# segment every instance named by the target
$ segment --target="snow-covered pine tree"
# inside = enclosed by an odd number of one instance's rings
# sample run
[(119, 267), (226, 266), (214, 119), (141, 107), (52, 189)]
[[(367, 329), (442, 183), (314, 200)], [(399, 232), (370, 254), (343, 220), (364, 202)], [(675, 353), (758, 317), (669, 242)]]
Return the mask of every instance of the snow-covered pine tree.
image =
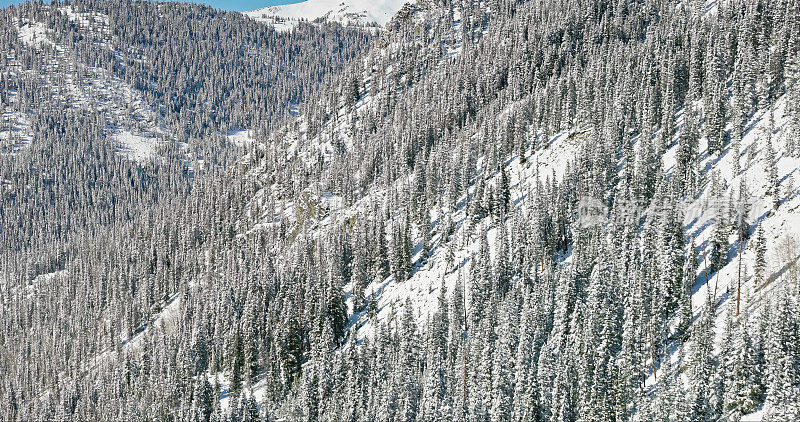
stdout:
[(800, 418), (800, 398), (798, 382), (800, 378), (798, 343), (797, 303), (788, 284), (782, 285), (774, 304), (774, 309), (770, 311), (769, 330), (767, 334), (766, 356), (767, 382), (766, 400), (764, 405), (766, 416), (772, 420), (794, 420)]

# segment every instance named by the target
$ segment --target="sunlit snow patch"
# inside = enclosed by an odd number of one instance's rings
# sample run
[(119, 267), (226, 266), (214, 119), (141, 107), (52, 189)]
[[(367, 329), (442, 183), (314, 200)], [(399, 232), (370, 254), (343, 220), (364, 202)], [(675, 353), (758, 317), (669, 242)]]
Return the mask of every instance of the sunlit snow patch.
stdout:
[(48, 31), (47, 27), (43, 24), (39, 23), (25, 22), (18, 29), (18, 34), (21, 41), (27, 45), (33, 47), (40, 47), (44, 44), (53, 44), (47, 37)]
[(228, 142), (239, 147), (244, 147), (252, 144), (255, 140), (251, 131), (243, 130), (237, 131), (229, 132), (227, 136)]
[(274, 25), (275, 29), (281, 31), (290, 30), (301, 20), (311, 21), (321, 18), (328, 21), (341, 23), (343, 25), (350, 25), (377, 24), (383, 27), (407, 1), (401, 0), (308, 0), (301, 2), (287, 5), (271, 6), (243, 13), (251, 18)]
[(142, 162), (148, 160), (155, 155), (155, 149), (158, 144), (157, 139), (133, 134), (128, 131), (123, 131), (112, 136), (113, 141), (119, 145), (119, 153), (126, 156), (131, 159)]

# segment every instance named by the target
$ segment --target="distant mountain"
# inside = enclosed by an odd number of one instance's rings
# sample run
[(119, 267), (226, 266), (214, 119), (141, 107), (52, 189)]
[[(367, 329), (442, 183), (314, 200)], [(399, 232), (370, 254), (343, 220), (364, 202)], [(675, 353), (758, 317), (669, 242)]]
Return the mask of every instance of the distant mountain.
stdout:
[(298, 3), (276, 6), (271, 6), (244, 13), (257, 20), (274, 23), (277, 29), (288, 29), (301, 20), (313, 21), (321, 18), (328, 21), (340, 23), (344, 25), (359, 24), (384, 26), (401, 7), (409, 1), (405, 0), (309, 0)]

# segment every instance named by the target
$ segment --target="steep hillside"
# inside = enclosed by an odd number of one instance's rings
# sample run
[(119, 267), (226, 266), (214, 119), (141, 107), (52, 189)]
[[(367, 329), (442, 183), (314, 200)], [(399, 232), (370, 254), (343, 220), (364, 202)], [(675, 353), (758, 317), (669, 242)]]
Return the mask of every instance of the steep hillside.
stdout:
[[(121, 361), (100, 357), (119, 356), (115, 351), (152, 325), (163, 308), (174, 302), (179, 287), (198, 277), (199, 246), (218, 234), (225, 219), (217, 213), (212, 225), (205, 201), (222, 190), (219, 172), (244, 154), (248, 146), (236, 142), (239, 127), (266, 130), (294, 113), (306, 95), (370, 44), (373, 36), (363, 31), (350, 31), (336, 24), (301, 25), (291, 34), (282, 34), (235, 13), (222, 12), (200, 5), (110, 1), (75, 1), (67, 2), (30, 2), (0, 10), (0, 295), (1, 376), (3, 380), (0, 420), (64, 418), (78, 411), (60, 400), (67, 383), (81, 383), (92, 374), (88, 362)], [(82, 419), (96, 419), (99, 411), (82, 409)], [(240, 187), (225, 185), (226, 196), (240, 192)]]
[[(345, 380), (343, 391), (379, 379), (393, 379), (360, 398), (366, 416), (377, 408), (367, 397), (381, 395), (377, 409), (426, 419), (442, 411), (468, 418), (566, 418), (590, 414), (603, 420), (635, 418), (740, 416), (784, 420), (796, 407), (785, 391), (798, 391), (796, 382), (769, 374), (786, 353), (796, 356), (797, 325), (791, 316), (779, 341), (767, 332), (797, 306), (798, 191), (795, 186), (797, 122), (796, 52), (771, 50), (764, 69), (745, 64), (758, 43), (798, 29), (733, 36), (726, 19), (785, 21), (768, 11), (754, 12), (747, 6), (693, 4), (659, 9), (661, 24), (638, 21), (646, 8), (616, 23), (621, 32), (604, 41), (615, 47), (577, 47), (582, 39), (604, 40), (600, 35), (567, 34), (572, 22), (544, 22), (532, 32), (527, 19), (548, 10), (548, 5), (508, 7), (511, 15), (476, 26), (474, 16), (504, 16), (480, 5), (458, 3), (442, 9), (421, 7), (397, 18), (399, 31), (388, 36), (354, 70), (362, 76), (340, 78), (338, 96), (306, 107), (306, 114), (264, 146), (266, 156), (287, 150), (288, 167), (320, 172), (306, 187), (275, 182), (269, 158), (251, 174), (266, 183), (250, 206), (258, 217), (248, 234), (278, 227), (289, 232), (290, 245), (278, 260), (294, 266), (298, 236), (309, 232), (314, 244), (345, 241), (332, 265), (345, 286), (350, 337), (369, 346), (346, 345), (332, 371), (365, 371), (366, 381)], [(316, 361), (313, 342), (304, 377), (322, 377), (332, 366)], [(592, 367), (594, 348), (614, 357), (601, 379)], [(616, 393), (626, 410), (603, 407), (615, 381), (628, 385)], [(296, 417), (318, 399), (306, 391)], [(549, 392), (541, 390), (543, 364), (551, 373)], [(546, 45), (577, 53), (553, 59)], [(595, 404), (573, 402), (575, 396), (597, 397)], [(746, 375), (737, 372), (736, 365), (754, 365)], [(729, 43), (705, 39), (713, 34)], [(405, 385), (409, 373), (420, 377)]]
[(43, 4), (27, 3), (2, 10), (0, 66), (0, 151), (0, 180), (5, 181), (0, 224), (1, 250), (28, 252), (27, 247), (47, 247), (76, 233), (128, 222), (136, 214), (161, 199), (167, 201), (186, 194), (192, 178), (202, 166), (213, 171), (241, 155), (242, 146), (228, 141), (227, 133), (245, 127), (263, 130), (289, 116), (306, 94), (370, 43), (370, 34), (345, 30), (336, 25), (302, 26), (292, 34), (281, 34), (234, 13), (219, 12), (204, 6), (143, 3), (77, 1)]
[[(239, 124), (225, 141), (247, 146), (240, 158), (212, 177), (200, 178), (189, 192), (114, 230), (82, 238), (47, 271), (23, 272), (23, 262), (7, 266), (17, 284), (0, 284), (3, 349), (0, 355), (0, 413), (9, 419), (96, 419), (482, 421), (797, 420), (800, 416), (800, 233), (796, 174), (800, 164), (800, 4), (795, 0), (739, 2), (459, 1), (407, 3), (387, 24), (373, 44), (291, 107), (287, 119), (273, 125), (252, 124), (248, 113), (228, 116)], [(35, 45), (41, 28), (24, 36)]]

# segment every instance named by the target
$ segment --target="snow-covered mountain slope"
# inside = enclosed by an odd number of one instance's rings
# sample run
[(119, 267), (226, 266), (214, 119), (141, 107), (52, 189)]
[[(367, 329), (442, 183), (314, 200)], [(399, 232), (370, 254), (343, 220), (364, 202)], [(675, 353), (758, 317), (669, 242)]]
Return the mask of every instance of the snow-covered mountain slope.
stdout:
[[(24, 19), (16, 27), (20, 40), (30, 49), (40, 52), (44, 49), (53, 51), (44, 64), (38, 71), (39, 81), (44, 89), (51, 92), (54, 100), (76, 109), (92, 110), (101, 114), (118, 148), (118, 153), (136, 160), (144, 161), (153, 156), (159, 142), (157, 138), (165, 136), (167, 129), (157, 112), (148, 104), (143, 95), (127, 82), (106, 68), (83, 63), (70, 48), (55, 41), (54, 31), (41, 22)], [(8, 108), (4, 112), (6, 124), (13, 122), (8, 131), (0, 127), (0, 142), (4, 139), (12, 144), (1, 147), (4, 151), (17, 152), (31, 142), (33, 134), (27, 133), (26, 119), (30, 118), (29, 113), (13, 112), (14, 108), (18, 109), (16, 93), (10, 92)], [(108, 17), (101, 13), (76, 13), (69, 5), (56, 8), (57, 12), (67, 18), (81, 36), (95, 39), (109, 46)], [(12, 55), (11, 68), (15, 73), (23, 68)]]
[[(8, 266), (22, 287), (9, 297), (0, 284), (5, 347), (0, 352), (0, 374), (37, 373), (42, 380), (11, 379), (0, 385), (0, 410), (19, 418), (112, 415), (148, 420), (163, 415), (201, 420), (597, 420), (796, 420), (800, 374), (798, 275), (800, 194), (797, 188), (800, 72), (796, 67), (799, 14), (779, 5), (721, 2), (713, 19), (705, 19), (709, 2), (639, 2), (623, 8), (555, 0), (421, 2), (401, 10), (369, 51), (299, 102), (289, 101), (290, 116), (276, 125), (224, 127), (222, 141), (248, 152), (218, 177), (199, 178), (190, 192), (121, 229), (98, 233), (65, 254), (58, 248), (51, 259), (25, 256)], [(237, 14), (250, 27), (230, 37), (234, 64), (243, 50), (238, 38), (275, 32)], [(36, 26), (22, 32), (27, 45), (48, 49), (47, 29)], [(299, 23), (289, 37), (327, 25)], [(134, 146), (146, 140), (129, 133), (114, 138)], [(254, 81), (243, 71), (233, 87)], [(172, 97), (178, 101), (194, 94), (191, 88)], [(177, 123), (192, 117), (183, 107)], [(210, 120), (193, 120), (199, 132)], [(100, 334), (80, 345), (87, 332)], [(258, 64), (272, 56), (253, 54)]]
[[(170, 149), (205, 147), (214, 136), (186, 135), (187, 117), (167, 117), (184, 107), (182, 93), (199, 91), (202, 76), (178, 76), (180, 81), (163, 82), (174, 72), (159, 72), (161, 52), (157, 52), (160, 42), (144, 41), (138, 37), (121, 37), (116, 30), (132, 17), (118, 3), (54, 3), (46, 12), (28, 16), (24, 13), (3, 29), (12, 39), (2, 54), (4, 91), (0, 99), (0, 153), (17, 152), (30, 144), (33, 134), (31, 118), (38, 102), (20, 96), (29, 93), (18, 86), (33, 83), (41, 85), (41, 95), (50, 95), (49, 105), (91, 111), (103, 115), (108, 135), (118, 147), (119, 154), (141, 161)], [(240, 72), (247, 64), (253, 66), (248, 73), (273, 82), (253, 81), (247, 92), (248, 98), (280, 91), (283, 98), (256, 102), (271, 108), (270, 112), (258, 112), (253, 114), (277, 120), (294, 112), (292, 107), (298, 100), (299, 88), (272, 88), (286, 83), (309, 84), (304, 75), (286, 79), (282, 72), (293, 72), (292, 65), (308, 58), (319, 63), (307, 62), (297, 67), (320, 76), (337, 66), (338, 56), (345, 60), (371, 38), (366, 32), (305, 25), (301, 37), (312, 37), (311, 33), (335, 31), (338, 42), (328, 37), (316, 37), (300, 49), (315, 49), (330, 40), (339, 48), (323, 47), (328, 53), (296, 54), (281, 58), (282, 54), (265, 53), (265, 49), (283, 49), (282, 42), (269, 45), (269, 38), (287, 38), (234, 12), (211, 11), (207, 6), (193, 5), (199, 12), (188, 20), (194, 24), (203, 24), (206, 32), (226, 18), (233, 23), (224, 26), (229, 31), (259, 31), (260, 35), (248, 39), (247, 55), (236, 53)], [(148, 20), (152, 27), (144, 37), (167, 37), (170, 26), (154, 20)], [(176, 82), (192, 85), (179, 95), (166, 95), (159, 91), (176, 86)], [(208, 101), (227, 102), (245, 101), (227, 89), (225, 94)], [(215, 110), (213, 116), (228, 115), (235, 106), (204, 105)], [(214, 130), (218, 136), (241, 125), (229, 123)], [(216, 45), (200, 54), (225, 54), (225, 49)], [(174, 18), (180, 11), (160, 15), (163, 22)], [(194, 125), (202, 132), (209, 124)], [(195, 102), (189, 101), (192, 107), (201, 107)], [(205, 70), (184, 66), (197, 72)], [(205, 37), (188, 42), (202, 42)], [(332, 61), (324, 59), (330, 52)], [(164, 10), (165, 5), (155, 5)]]
[(373, 25), (384, 26), (408, 0), (307, 0), (297, 3), (267, 7), (247, 12), (244, 14), (257, 20), (274, 24), (277, 29), (289, 29), (301, 20), (313, 21), (320, 18), (345, 25)]
[[(39, 81), (45, 90), (50, 92), (54, 100), (78, 109), (95, 110), (102, 114), (119, 147), (119, 153), (141, 160), (151, 155), (156, 143), (155, 138), (164, 134), (165, 128), (153, 108), (148, 105), (143, 96), (126, 82), (105, 68), (86, 64), (77, 59), (69, 48), (56, 42), (52, 31), (42, 22), (24, 19), (15, 24), (19, 38), (28, 48), (40, 52), (45, 48), (54, 52), (45, 59), (43, 67), (37, 70)], [(30, 144), (32, 137), (27, 122), (31, 117), (29, 113), (21, 112), (16, 92), (10, 91), (8, 104), (3, 112), (3, 123), (0, 127), (0, 150), (13, 153)], [(68, 6), (58, 7), (57, 12), (68, 18), (82, 36), (107, 40), (108, 17), (98, 13), (76, 13)], [(12, 73), (21, 72), (23, 68), (12, 54), (10, 58)]]
[[(787, 267), (792, 267), (793, 258), (786, 248), (799, 251), (800, 241), (800, 159), (784, 152), (784, 146), (792, 135), (787, 128), (788, 116), (783, 114), (788, 100), (785, 96), (776, 102), (771, 124), (769, 111), (761, 110), (754, 115), (741, 142), (739, 156), (735, 158), (730, 148), (718, 155), (709, 155), (705, 138), (700, 144), (699, 176), (706, 184), (698, 197), (679, 203), (677, 209), (682, 215), (686, 236), (696, 243), (695, 282), (691, 304), (698, 314), (709, 293), (719, 304), (717, 327), (722, 328), (726, 308), (736, 305), (732, 292), (736, 290), (741, 266), (742, 298), (753, 308), (779, 284)], [(378, 318), (371, 321), (366, 313), (357, 313), (351, 321), (363, 336), (372, 332), (374, 325), (410, 302), (420, 321), (432, 317), (442, 281), (450, 292), (460, 278), (464, 278), (479, 247), (479, 240), (470, 234), (466, 212), (467, 196), (456, 199), (457, 208), (429, 210), (432, 222), (453, 221), (455, 225), (449, 241), (434, 236), (429, 256), (423, 257), (422, 244), (415, 244), (413, 262), (421, 262), (410, 279), (400, 282), (390, 278), (373, 282), (366, 289), (376, 293)], [(554, 135), (521, 160), (518, 156), (507, 157), (504, 169), (510, 180), (511, 195), (516, 211), (525, 214), (536, 191), (537, 183), (555, 175), (557, 180), (589, 139), (583, 130), (574, 129)], [(271, 216), (269, 221), (288, 220), (288, 225), (297, 224), (298, 209), (309, 208), (310, 202), (326, 212), (314, 216), (317, 235), (324, 237), (326, 229), (333, 229), (367, 209), (370, 202), (386, 200), (386, 190), (375, 190), (351, 207), (342, 207), (341, 201), (331, 201), (331, 193), (308, 194), (305, 204), (284, 203), (277, 217)], [(736, 212), (741, 186), (745, 186), (746, 221), (751, 222), (750, 240), (745, 242), (739, 260), (738, 243), (733, 233), (726, 238), (730, 261), (706, 280), (703, 258), (711, 254), (715, 221), (720, 215)], [(761, 280), (757, 280), (753, 272), (756, 265), (756, 232), (760, 227), (769, 246), (767, 250), (768, 267)], [(772, 195), (768, 180), (769, 155), (766, 146), (769, 141), (775, 152), (779, 185), (776, 193)], [(662, 171), (670, 175), (676, 166), (675, 157), (679, 146), (676, 139), (664, 154)], [(476, 173), (484, 175), (487, 188), (500, 184), (500, 172), (487, 169), (480, 164), (485, 157), (479, 157)], [(345, 135), (347, 123), (324, 130), (318, 139)], [(498, 228), (487, 225), (491, 254), (495, 254)], [(284, 139), (295, 147), (305, 133), (302, 128), (299, 133), (288, 133)], [(331, 151), (330, 144), (311, 142), (320, 151)], [(358, 102), (358, 107), (369, 107), (371, 100), (368, 94)], [(540, 139), (544, 134), (530, 132), (529, 136)], [(739, 161), (740, 172), (734, 173), (735, 159)], [(469, 188), (470, 195), (476, 194), (476, 185)], [(268, 223), (259, 223), (253, 229), (258, 230)], [(677, 130), (683, 125), (680, 116), (677, 121)], [(501, 121), (508, 110), (496, 117)], [(631, 208), (631, 214), (644, 211)], [(350, 284), (346, 292), (356, 287)]]
[[(793, 126), (790, 94), (774, 99), (771, 106), (759, 105), (742, 124), (741, 140), (726, 140), (723, 150), (711, 151), (706, 133), (711, 133), (710, 102), (690, 101), (672, 117), (669, 137), (658, 131), (643, 141), (641, 133), (621, 145), (632, 148), (629, 156), (615, 157), (616, 151), (603, 151), (620, 165), (609, 177), (613, 180), (625, 179), (625, 172), (640, 172), (639, 178), (658, 178), (657, 201), (646, 207), (619, 199), (612, 210), (605, 206), (612, 194), (599, 190), (596, 197), (585, 198), (602, 211), (591, 219), (593, 229), (605, 234), (604, 244), (615, 245), (619, 221), (613, 220), (620, 214), (648, 221), (637, 235), (637, 245), (646, 248), (654, 229), (646, 227), (670, 214), (679, 217), (688, 296), (686, 321), (700, 321), (712, 311), (714, 355), (724, 361), (726, 319), (742, 314), (742, 323), (754, 339), (766, 324), (765, 311), (797, 282), (797, 259), (800, 240), (800, 193), (796, 179), (800, 161), (792, 149), (797, 135)], [(435, 206), (424, 210), (423, 224), (412, 224), (410, 253), (414, 268), (406, 279), (391, 275), (371, 281), (364, 287), (358, 279), (345, 286), (350, 312), (349, 326), (359, 338), (380, 341), (382, 327), (396, 323), (398, 314), (410, 313), (423, 326), (432, 324), (441, 310), (441, 299), (459, 294), (457, 288), (464, 288), (465, 301), (470, 302), (476, 270), (487, 264), (477, 260), (485, 232), (493, 268), (503, 268), (508, 248), (522, 247), (522, 243), (543, 241), (537, 237), (508, 239), (517, 224), (529, 224), (543, 185), (556, 182), (586, 161), (604, 160), (591, 152), (605, 135), (583, 126), (561, 128), (550, 136), (534, 125), (524, 126), (525, 153), (499, 156), (500, 169), (493, 164), (491, 153), (475, 154), (474, 162), (463, 161), (456, 145), (444, 150), (450, 160), (473, 165), (457, 169), (474, 176), (461, 196), (448, 199), (449, 192), (439, 192)], [(358, 91), (353, 103), (325, 113), (329, 116), (321, 123), (306, 115), (273, 137), (276, 144), (263, 146), (269, 154), (285, 152), (287, 159), (297, 158), (310, 168), (320, 162), (333, 168), (352, 158), (346, 154), (365, 148), (358, 136), (379, 112), (385, 97), (437, 92), (439, 85), (424, 86), (427, 80), (437, 80), (446, 65), (422, 54), (419, 62), (435, 62), (422, 77), (401, 73), (397, 79), (418, 77), (401, 95), (380, 86), (369, 57), (363, 62), (364, 76), (354, 76)], [(437, 173), (429, 169), (398, 176), (389, 186), (377, 183), (348, 202), (325, 188), (323, 183), (308, 187), (301, 202), (284, 197), (252, 230), (258, 231), (283, 223), (295, 234), (306, 232), (314, 239), (324, 239), (366, 217), (370, 209), (380, 208), (387, 226), (403, 225), (413, 211), (413, 197), (393, 204), (392, 199), (414, 189), (422, 174)], [(661, 351), (651, 344), (642, 365), (645, 375), (641, 390), (653, 395), (664, 390), (657, 380), (677, 376), (680, 394), (694, 394), (691, 357), (699, 341), (697, 324), (678, 329), (679, 318), (673, 314), (667, 321), (669, 337)], [(481, 126), (463, 128), (458, 143), (487, 138), (498, 142), (515, 122), (508, 116), (524, 114), (524, 104), (535, 101), (536, 93), (511, 105), (477, 113)], [(481, 192), (500, 191), (505, 176), (508, 180), (512, 210), (506, 220), (471, 217), (469, 204), (487, 197)], [(555, 269), (537, 269), (536, 278), (547, 279), (555, 271), (560, 278), (586, 269), (576, 268), (572, 249), (556, 257)], [(691, 155), (690, 176), (677, 173), (694, 125), (699, 125)], [(636, 261), (613, 256), (597, 256), (595, 265), (632, 265)], [(633, 163), (647, 158), (644, 148), (659, 143), (657, 164)], [(582, 183), (590, 174), (571, 175), (565, 190)], [(771, 412), (768, 404), (743, 420), (753, 420)], [(265, 202), (277, 186), (262, 190), (254, 202)], [(446, 45), (443, 49), (459, 61), (461, 48)], [(678, 192), (668, 192), (669, 186), (684, 177), (687, 181)], [(374, 55), (389, 55), (398, 46), (390, 43)], [(357, 300), (360, 288), (367, 294), (368, 307), (361, 306)], [(710, 255), (719, 254), (719, 268), (709, 269)], [(691, 331), (691, 341), (679, 340), (683, 328)], [(723, 128), (734, 137), (737, 129), (732, 121)], [(725, 97), (725, 108), (736, 110), (733, 99)], [(576, 236), (587, 227), (572, 226)], [(681, 198), (674, 203), (658, 203), (669, 198)], [(453, 28), (460, 27), (460, 19), (454, 19)], [(389, 131), (381, 134), (390, 138), (395, 134)], [(695, 119), (687, 124), (687, 112)], [(396, 71), (394, 62), (386, 71)], [(496, 134), (485, 128), (500, 128)], [(647, 420), (644, 411), (636, 417)], [(390, 229), (389, 238), (399, 236)]]
[[(800, 167), (800, 158), (788, 155), (784, 147), (793, 135), (788, 128), (788, 116), (784, 114), (788, 100), (785, 95), (778, 100), (771, 116), (769, 111), (760, 110), (748, 123), (737, 157), (731, 147), (719, 154), (708, 154), (706, 140), (700, 141), (699, 177), (705, 184), (698, 196), (679, 203), (674, 211), (683, 216), (684, 233), (696, 248), (690, 251), (692, 320), (700, 320), (709, 299), (714, 303), (714, 342), (717, 353), (724, 347), (726, 320), (733, 314), (746, 314), (751, 322), (759, 320), (766, 306), (779, 298), (785, 288), (792, 289), (798, 274), (796, 261), (800, 250), (800, 187), (797, 172)], [(477, 184), (467, 188), (467, 195), (456, 199), (454, 207), (439, 207), (428, 210), (434, 225), (451, 223), (453, 228), (446, 236), (438, 231), (430, 240), (426, 251), (422, 233), (414, 230), (412, 259), (416, 266), (408, 279), (398, 281), (394, 276), (373, 281), (364, 288), (373, 304), (359, 311), (354, 300), (357, 281), (345, 286), (350, 312), (349, 326), (359, 337), (377, 341), (378, 327), (394, 323), (398, 314), (410, 311), (421, 324), (435, 319), (442, 295), (452, 296), (457, 288), (464, 289), (465, 300), (469, 301), (475, 257), (480, 254), (481, 238), (475, 236), (467, 205), (479, 193)], [(515, 215), (528, 215), (543, 180), (553, 177), (557, 181), (591, 139), (579, 128), (553, 135), (524, 157), (511, 156), (504, 160), (503, 170), (509, 179)], [(343, 225), (358, 218), (375, 203), (385, 201), (390, 192), (385, 189), (374, 190), (349, 207), (343, 206), (341, 199), (327, 192), (311, 189), (304, 204), (284, 203), (277, 214), (252, 229), (258, 231), (279, 220), (324, 239)], [(742, 197), (747, 210), (745, 219), (750, 224), (748, 238), (741, 246), (735, 234), (725, 235), (724, 246), (727, 264), (709, 275), (707, 257), (712, 253), (716, 222), (722, 214), (735, 213)], [(489, 218), (476, 224), (486, 231), (491, 259), (496, 261), (514, 223), (492, 224)], [(475, 171), (486, 183), (481, 189), (496, 189), (501, 183), (502, 173), (485, 167), (485, 157), (479, 157)], [(662, 359), (670, 359), (673, 368), (689, 365), (690, 345), (670, 349)], [(661, 170), (670, 175), (676, 166), (675, 157), (679, 146), (676, 138), (664, 153)], [(774, 151), (779, 184), (773, 194), (768, 180), (771, 155), (769, 141)], [(659, 378), (667, 376), (661, 362), (644, 383), (653, 392)], [(762, 408), (740, 420), (760, 421), (769, 410)], [(266, 385), (253, 384), (252, 393), (259, 401), (266, 393)], [(572, 264), (570, 254), (558, 263), (559, 271), (568, 271)], [(603, 226), (611, 223), (604, 214), (591, 223)], [(766, 255), (766, 264), (761, 274), (755, 273), (761, 259)], [(682, 378), (688, 390), (692, 382), (689, 373), (683, 373)], [(227, 377), (216, 377), (223, 389), (229, 386)], [(402, 219), (403, 209), (390, 213), (393, 219)], [(758, 325), (753, 322), (750, 335), (756, 337)], [(530, 132), (529, 137), (541, 139), (545, 134)], [(758, 242), (765, 242), (765, 252), (758, 252)], [(358, 105), (368, 108), (370, 99), (365, 98)], [(404, 190), (408, 185), (400, 181), (395, 188)], [(312, 208), (324, 210), (315, 214), (307, 213)], [(676, 123), (679, 130), (683, 122), (679, 116)], [(307, 219), (301, 223), (299, 216), (305, 214)], [(634, 214), (648, 211), (631, 209)], [(319, 145), (323, 151), (331, 146)], [(230, 405), (224, 398), (223, 406)]]

